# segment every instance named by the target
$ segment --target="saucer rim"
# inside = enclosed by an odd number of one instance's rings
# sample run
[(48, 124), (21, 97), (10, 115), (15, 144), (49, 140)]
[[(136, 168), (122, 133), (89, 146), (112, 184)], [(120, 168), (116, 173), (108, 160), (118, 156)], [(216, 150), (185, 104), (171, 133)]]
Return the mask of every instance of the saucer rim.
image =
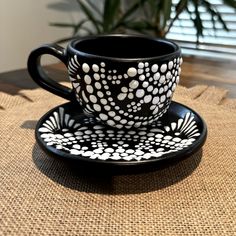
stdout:
[(38, 130), (42, 124), (45, 119), (56, 110), (63, 106), (69, 105), (74, 102), (67, 102), (59, 105), (51, 109), (47, 112), (39, 119), (35, 128), (35, 134), (36, 142), (45, 153), (54, 158), (60, 159), (64, 161), (80, 162), (82, 164), (90, 164), (102, 166), (118, 167), (129, 167), (136, 166), (151, 165), (155, 164), (172, 162), (180, 160), (188, 157), (195, 153), (205, 144), (207, 137), (207, 127), (206, 123), (202, 117), (195, 111), (191, 108), (178, 102), (172, 101), (170, 105), (178, 106), (182, 107), (188, 110), (195, 115), (201, 124), (202, 130), (199, 137), (196, 140), (196, 141), (189, 146), (177, 152), (169, 153), (163, 157), (157, 158), (153, 158), (145, 160), (138, 160), (140, 161), (134, 160), (129, 161), (123, 160), (100, 160), (85, 158), (79, 155), (75, 155), (64, 152), (55, 148), (51, 146), (47, 146), (41, 137)]

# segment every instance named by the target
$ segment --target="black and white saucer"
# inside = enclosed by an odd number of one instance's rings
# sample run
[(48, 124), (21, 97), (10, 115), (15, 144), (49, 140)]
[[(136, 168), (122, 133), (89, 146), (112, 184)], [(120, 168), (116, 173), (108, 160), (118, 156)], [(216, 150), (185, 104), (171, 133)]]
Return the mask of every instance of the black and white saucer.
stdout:
[(207, 128), (205, 123), (201, 117), (195, 111), (183, 105), (176, 102), (172, 102), (166, 115), (163, 116), (161, 120), (147, 127), (129, 130), (120, 130), (106, 126), (98, 122), (95, 118), (86, 116), (78, 106), (70, 102), (54, 108), (48, 112), (38, 121), (35, 133), (37, 142), (44, 151), (51, 156), (61, 158), (66, 161), (73, 161), (80, 165), (84, 164), (89, 166), (112, 167), (119, 167), (150, 166), (157, 166), (166, 161), (171, 162), (189, 156), (199, 150), (206, 140), (207, 132)]

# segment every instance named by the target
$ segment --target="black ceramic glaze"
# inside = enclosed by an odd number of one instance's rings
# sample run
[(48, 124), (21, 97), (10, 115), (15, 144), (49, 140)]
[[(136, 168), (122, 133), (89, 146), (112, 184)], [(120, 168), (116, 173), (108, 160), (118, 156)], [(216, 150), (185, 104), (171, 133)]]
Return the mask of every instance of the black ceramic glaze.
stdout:
[[(42, 46), (31, 52), (28, 61), (28, 69), (31, 76), (35, 82), (45, 89), (55, 94), (72, 101), (76, 99), (86, 114), (92, 114), (99, 120), (109, 125), (120, 129), (125, 128), (129, 129), (148, 125), (157, 120), (168, 110), (175, 89), (179, 81), (180, 67), (182, 61), (180, 49), (175, 43), (166, 40), (150, 38), (143, 36), (121, 35), (105, 35), (101, 36), (93, 36), (72, 41), (65, 49), (53, 44)], [(67, 66), (68, 70), (69, 78), (72, 83), (73, 91), (57, 83), (48, 77), (43, 71), (40, 65), (40, 57), (45, 54), (49, 54), (58, 58)]]
[(152, 167), (158, 167), (163, 163), (176, 161), (189, 156), (196, 152), (204, 143), (207, 135), (207, 130), (206, 125), (202, 118), (193, 110), (179, 103), (172, 102), (168, 111), (160, 120), (153, 123), (152, 125), (136, 129), (120, 130), (104, 125), (92, 117), (85, 116), (81, 108), (76, 109), (77, 105), (73, 103), (67, 103), (59, 106), (51, 110), (40, 119), (37, 125), (35, 132), (37, 142), (45, 152), (53, 157), (59, 158), (65, 161), (71, 161), (79, 166), (87, 165), (88, 168), (93, 167), (118, 168), (122, 169), (124, 167), (130, 168), (151, 166)]

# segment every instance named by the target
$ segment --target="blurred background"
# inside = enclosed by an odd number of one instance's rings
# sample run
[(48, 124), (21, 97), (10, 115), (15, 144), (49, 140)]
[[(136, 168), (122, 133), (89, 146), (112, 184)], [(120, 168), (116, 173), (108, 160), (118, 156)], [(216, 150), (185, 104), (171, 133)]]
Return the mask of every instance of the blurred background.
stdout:
[[(27, 58), (31, 50), (39, 46), (44, 43), (55, 42), (65, 45), (74, 37), (82, 36), (92, 34), (115, 33), (141, 33), (157, 37), (165, 37), (176, 41), (182, 47), (184, 55), (212, 58), (219, 60), (235, 60), (236, 56), (236, 0), (164, 0), (131, 0), (129, 1), (121, 0), (46, 0), (34, 1), (30, 0), (14, 1), (0, 0), (0, 73), (26, 67)], [(55, 63), (54, 59), (45, 57), (43, 61), (46, 64)]]

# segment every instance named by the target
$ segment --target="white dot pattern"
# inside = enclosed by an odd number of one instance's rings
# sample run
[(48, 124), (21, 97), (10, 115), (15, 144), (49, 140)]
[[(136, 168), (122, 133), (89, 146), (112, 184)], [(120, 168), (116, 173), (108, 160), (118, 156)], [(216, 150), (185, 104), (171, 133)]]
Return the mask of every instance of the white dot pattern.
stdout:
[[(86, 113), (94, 113), (98, 112), (107, 116), (97, 116), (100, 120), (113, 126), (119, 128), (128, 128), (144, 126), (159, 119), (167, 110), (170, 104), (174, 92), (179, 81), (181, 71), (180, 66), (182, 62), (182, 58), (176, 57), (170, 60), (156, 63), (142, 61), (135, 63), (128, 67), (122, 65), (122, 69), (114, 68), (104, 62), (96, 62), (89, 65), (89, 63), (80, 63), (76, 55), (69, 60), (68, 67), (69, 77), (76, 92), (77, 101), (85, 108)], [(107, 111), (112, 111), (116, 115), (109, 116)], [(135, 102), (129, 108), (130, 102)]]
[[(97, 159), (102, 161), (111, 160), (122, 160), (127, 161), (138, 160), (136, 161), (159, 158), (172, 152), (177, 152), (187, 148), (195, 142), (200, 134), (194, 118), (190, 113), (186, 113), (183, 119), (178, 119), (169, 125), (158, 122), (147, 128), (131, 130), (126, 130), (108, 129), (92, 118), (83, 117), (79, 122), (77, 121), (72, 123), (73, 119), (67, 114), (65, 114), (63, 108), (60, 106), (59, 111), (55, 112), (51, 116), (47, 118), (39, 129), (40, 134), (43, 141), (47, 146), (52, 146), (57, 149), (80, 158)], [(108, 120), (108, 123), (113, 123), (113, 120)], [(126, 121), (121, 120), (125, 125)], [(109, 118), (105, 115), (107, 120)], [(60, 123), (60, 129), (58, 129)]]

